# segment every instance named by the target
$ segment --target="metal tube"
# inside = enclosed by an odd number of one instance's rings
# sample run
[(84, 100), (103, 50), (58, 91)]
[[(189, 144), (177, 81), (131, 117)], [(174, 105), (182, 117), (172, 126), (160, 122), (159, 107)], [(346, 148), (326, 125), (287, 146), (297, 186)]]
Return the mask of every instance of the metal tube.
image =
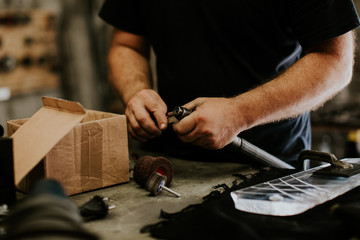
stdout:
[(234, 152), (239, 151), (243, 153), (268, 166), (277, 167), (275, 168), (291, 169), (295, 169), (294, 167), (287, 163), (274, 156), (258, 147), (243, 139), (239, 137), (235, 137), (235, 139), (229, 144), (225, 147), (227, 148)]

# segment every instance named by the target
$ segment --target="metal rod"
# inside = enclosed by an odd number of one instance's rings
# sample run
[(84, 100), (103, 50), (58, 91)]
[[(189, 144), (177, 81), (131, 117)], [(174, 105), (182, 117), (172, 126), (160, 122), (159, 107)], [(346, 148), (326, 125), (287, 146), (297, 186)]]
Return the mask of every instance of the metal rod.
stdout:
[(294, 167), (271, 154), (254, 145), (247, 141), (239, 137), (235, 137), (233, 141), (225, 147), (231, 151), (235, 152), (239, 151), (247, 155), (268, 166), (277, 167), (275, 168), (291, 169), (295, 169)]
[(162, 187), (161, 185), (161, 189), (165, 190), (175, 195), (179, 198), (180, 198), (180, 194), (167, 187), (163, 185)]

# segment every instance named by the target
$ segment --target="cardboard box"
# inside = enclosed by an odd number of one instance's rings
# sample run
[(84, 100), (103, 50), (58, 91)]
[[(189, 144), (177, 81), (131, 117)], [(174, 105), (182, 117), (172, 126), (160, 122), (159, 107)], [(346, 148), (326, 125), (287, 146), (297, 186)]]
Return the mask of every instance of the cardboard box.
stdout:
[(7, 120), (8, 134), (14, 140), (14, 167), (15, 183), (19, 190), (27, 192), (33, 182), (40, 178), (52, 178), (61, 182), (66, 191), (70, 195), (101, 188), (129, 181), (129, 161), (126, 116), (97, 111), (85, 110), (79, 103), (53, 98), (43, 97), (43, 107), (29, 119)]

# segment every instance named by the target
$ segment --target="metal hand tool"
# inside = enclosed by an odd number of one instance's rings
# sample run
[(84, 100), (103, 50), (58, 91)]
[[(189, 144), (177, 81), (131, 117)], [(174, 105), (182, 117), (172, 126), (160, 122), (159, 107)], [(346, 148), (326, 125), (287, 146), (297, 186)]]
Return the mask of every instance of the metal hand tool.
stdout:
[[(233, 140), (233, 141), (225, 147), (229, 150), (235, 153), (235, 154), (239, 152), (243, 153), (268, 166), (279, 168), (288, 169), (294, 169), (294, 167), (258, 147), (243, 139), (237, 136)], [(168, 113), (168, 123), (176, 123), (185, 117), (191, 114), (193, 111), (180, 106), (176, 106), (172, 111)]]

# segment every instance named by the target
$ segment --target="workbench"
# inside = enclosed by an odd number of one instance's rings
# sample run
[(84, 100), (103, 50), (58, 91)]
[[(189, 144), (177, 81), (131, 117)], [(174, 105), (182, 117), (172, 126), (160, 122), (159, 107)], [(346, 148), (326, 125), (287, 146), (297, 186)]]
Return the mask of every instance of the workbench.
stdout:
[(157, 196), (153, 196), (146, 190), (138, 185), (133, 178), (127, 183), (89, 192), (76, 195), (71, 197), (75, 204), (79, 206), (90, 200), (93, 196), (98, 195), (110, 198), (110, 204), (115, 206), (104, 219), (95, 220), (85, 223), (85, 227), (97, 235), (103, 240), (107, 240), (120, 239), (124, 240), (131, 239), (154, 239), (147, 234), (140, 233), (141, 228), (147, 225), (156, 223), (160, 221), (160, 211), (163, 210), (170, 213), (179, 211), (191, 204), (201, 203), (203, 197), (207, 195), (214, 190), (214, 186), (224, 183), (231, 187), (233, 180), (241, 181), (233, 174), (248, 174), (257, 173), (256, 169), (244, 164), (231, 162), (222, 162), (220, 158), (218, 162), (208, 162), (200, 159), (196, 161), (176, 158), (168, 156), (142, 149), (139, 143), (129, 140), (129, 146), (130, 152), (135, 152), (141, 156), (162, 156), (168, 159), (173, 166), (174, 174), (170, 188), (175, 191), (181, 194), (180, 199), (164, 190)]

